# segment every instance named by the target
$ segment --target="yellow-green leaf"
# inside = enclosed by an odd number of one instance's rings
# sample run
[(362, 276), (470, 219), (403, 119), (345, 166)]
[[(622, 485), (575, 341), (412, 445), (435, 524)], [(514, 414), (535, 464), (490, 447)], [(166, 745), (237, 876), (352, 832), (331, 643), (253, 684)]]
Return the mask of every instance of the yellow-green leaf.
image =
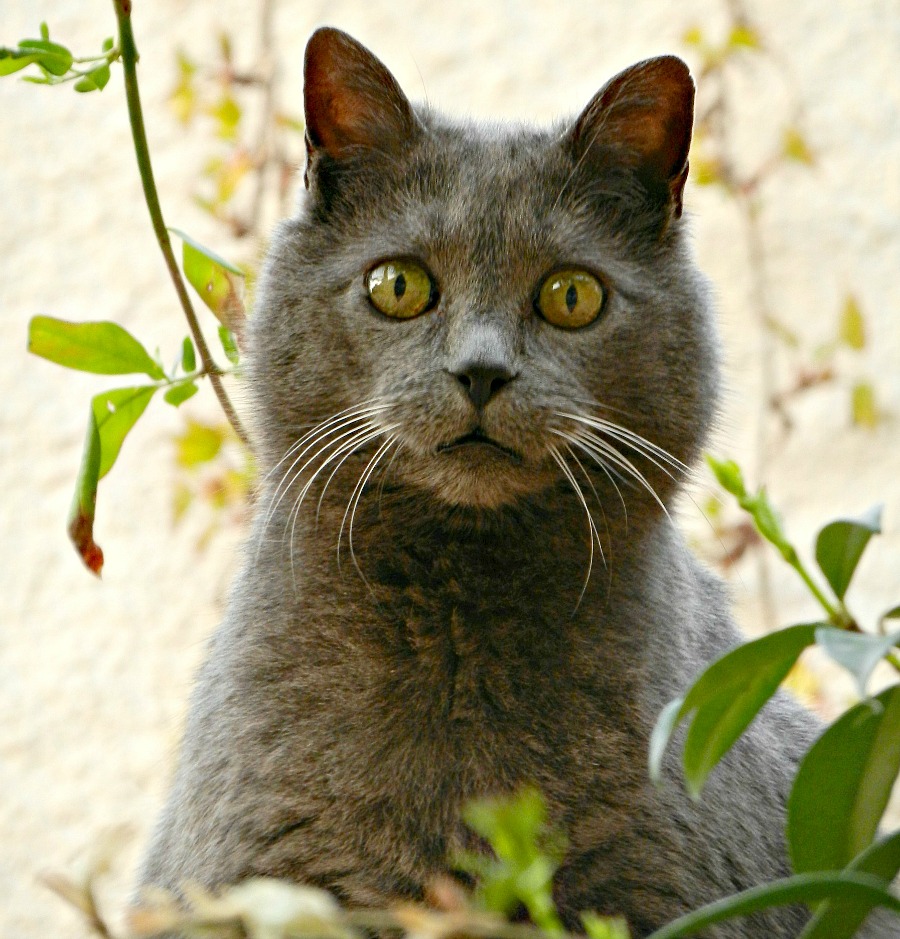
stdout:
[(105, 321), (74, 323), (47, 316), (34, 316), (29, 325), (28, 348), (30, 352), (66, 367), (98, 374), (130, 374), (143, 373), (157, 380), (164, 378), (164, 372), (135, 337), (116, 323)]
[(860, 381), (855, 384), (852, 390), (851, 396), (852, 418), (855, 425), (870, 429), (877, 427), (881, 417), (876, 401), (875, 391), (870, 382)]
[(92, 409), (100, 438), (101, 454), (98, 475), (98, 480), (103, 478), (113, 466), (126, 436), (143, 413), (158, 388), (152, 384), (129, 388), (117, 389), (96, 395), (92, 400)]
[(860, 350), (866, 346), (866, 335), (864, 318), (860, 307), (854, 295), (847, 295), (840, 315), (839, 330), (839, 337), (841, 342), (853, 349)]
[(816, 160), (804, 137), (796, 127), (787, 127), (783, 133), (782, 147), (784, 155), (790, 159), (808, 165), (813, 165)]
[(242, 332), (245, 314), (242, 298), (243, 271), (177, 229), (168, 230), (180, 238), (183, 244), (182, 265), (186, 278), (220, 322), (239, 336)]
[(748, 48), (755, 49), (761, 46), (760, 38), (757, 32), (745, 24), (734, 26), (729, 36), (728, 43), (731, 48)]
[(692, 26), (686, 30), (682, 37), (682, 42), (687, 45), (698, 47), (704, 44), (704, 35), (702, 29), (698, 26)]
[(224, 439), (224, 433), (220, 427), (212, 426), (195, 421), (190, 421), (186, 429), (176, 440), (177, 449), (176, 454), (177, 462), (183, 467), (188, 469), (211, 460), (220, 452)]

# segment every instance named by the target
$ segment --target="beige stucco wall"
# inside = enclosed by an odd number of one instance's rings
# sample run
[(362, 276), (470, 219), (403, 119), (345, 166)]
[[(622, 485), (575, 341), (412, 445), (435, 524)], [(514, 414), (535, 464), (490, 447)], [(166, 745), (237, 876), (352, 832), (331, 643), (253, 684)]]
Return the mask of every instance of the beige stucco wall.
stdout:
[[(239, 532), (229, 529), (203, 554), (195, 548), (203, 523), (197, 515), (173, 531), (170, 507), (174, 474), (171, 438), (184, 418), (167, 407), (154, 406), (102, 488), (97, 535), (108, 556), (102, 583), (85, 573), (66, 540), (64, 526), (81, 447), (88, 397), (106, 383), (26, 356), (26, 320), (36, 312), (72, 319), (114, 318), (173, 356), (184, 330), (145, 218), (130, 145), (119, 71), (101, 96), (32, 87), (10, 78), (0, 81), (0, 483), (4, 529), (0, 553), (0, 934), (10, 938), (81, 934), (76, 918), (34, 883), (40, 869), (70, 870), (105, 828), (127, 822), (136, 833), (109, 891), (112, 907), (123, 900), (136, 852), (161, 799), (192, 673), (220, 609)], [(857, 511), (882, 498), (888, 534), (864, 561), (854, 602), (864, 618), (900, 599), (900, 75), (900, 9), (895, 0), (766, 0), (753, 4), (753, 18), (789, 68), (787, 83), (778, 70), (749, 62), (740, 81), (742, 144), (751, 151), (777, 126), (786, 87), (803, 102), (808, 139), (820, 157), (816, 169), (786, 171), (767, 189), (763, 222), (772, 295), (779, 315), (814, 345), (832, 333), (842, 294), (852, 289), (867, 315), (871, 342), (862, 354), (839, 360), (840, 380), (801, 399), (793, 410), (798, 431), (773, 447), (766, 478), (802, 547), (828, 513)], [(315, 25), (327, 22), (346, 28), (379, 53), (409, 92), (456, 113), (544, 120), (579, 109), (609, 75), (640, 57), (684, 48), (678, 40), (689, 24), (722, 22), (718, 0), (595, 2), (368, 0), (282, 0), (277, 24), (287, 100), (298, 110), (303, 42)], [(209, 61), (218, 29), (232, 33), (239, 57), (254, 51), (254, 4), (236, 0), (137, 0), (135, 16), (150, 134), (168, 221), (229, 253), (232, 247), (190, 200), (191, 184), (208, 142), (182, 132), (163, 105), (174, 74), (173, 49), (180, 45)], [(761, 339), (747, 314), (748, 281), (735, 209), (714, 190), (688, 190), (698, 253), (718, 292), (729, 359), (730, 388), (719, 449), (753, 466)], [(0, 43), (35, 34), (41, 18), (76, 51), (95, 48), (114, 28), (111, 6), (102, 0), (3, 0)], [(887, 419), (876, 431), (853, 429), (847, 415), (847, 383), (855, 372), (873, 375)], [(779, 619), (784, 623), (815, 615), (794, 580), (773, 568)], [(734, 582), (738, 602), (752, 621), (753, 564), (739, 567)], [(208, 391), (185, 408), (214, 414)]]

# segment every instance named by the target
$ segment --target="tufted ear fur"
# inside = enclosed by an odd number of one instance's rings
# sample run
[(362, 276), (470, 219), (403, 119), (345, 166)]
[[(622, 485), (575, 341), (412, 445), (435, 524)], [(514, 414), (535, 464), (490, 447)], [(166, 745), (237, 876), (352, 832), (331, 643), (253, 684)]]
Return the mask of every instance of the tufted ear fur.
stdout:
[(367, 49), (347, 34), (334, 28), (326, 27), (316, 31), (307, 44), (304, 68), (304, 96), (307, 147), (310, 163), (314, 156), (325, 155), (332, 160), (341, 161), (367, 150), (394, 151), (410, 143), (421, 129), (408, 100), (387, 68)]
[(694, 85), (686, 64), (672, 55), (646, 60), (628, 68), (609, 81), (588, 104), (570, 132), (570, 141), (577, 161), (607, 160), (611, 150), (622, 154), (654, 201), (666, 202), (675, 218), (681, 215), (683, 189), (688, 173), (688, 160), (693, 118)]

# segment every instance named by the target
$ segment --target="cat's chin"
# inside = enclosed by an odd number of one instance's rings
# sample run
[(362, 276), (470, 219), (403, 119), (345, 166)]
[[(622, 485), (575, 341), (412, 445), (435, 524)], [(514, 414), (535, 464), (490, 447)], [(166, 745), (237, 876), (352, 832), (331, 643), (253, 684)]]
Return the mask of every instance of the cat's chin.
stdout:
[(449, 452), (439, 454), (424, 465), (409, 469), (404, 474), (412, 485), (425, 489), (448, 505), (485, 509), (496, 509), (512, 504), (521, 498), (532, 495), (554, 484), (556, 478), (550, 467), (528, 463), (485, 445), (459, 447)]

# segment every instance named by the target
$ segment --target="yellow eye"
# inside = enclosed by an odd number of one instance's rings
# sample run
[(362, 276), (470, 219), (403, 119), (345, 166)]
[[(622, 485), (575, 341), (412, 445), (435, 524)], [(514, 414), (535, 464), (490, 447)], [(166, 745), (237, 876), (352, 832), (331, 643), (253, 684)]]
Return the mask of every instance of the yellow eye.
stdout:
[(407, 319), (417, 316), (433, 305), (436, 295), (436, 291), (430, 275), (421, 265), (409, 260), (394, 260), (382, 263), (373, 268), (366, 276), (366, 285), (372, 304), (382, 313), (392, 318)]
[(554, 272), (545, 279), (540, 288), (537, 300), (537, 307), (542, 316), (554, 326), (565, 328), (577, 328), (585, 326), (596, 320), (602, 309), (605, 298), (605, 289), (596, 277), (585, 271), (574, 269), (566, 269)]

